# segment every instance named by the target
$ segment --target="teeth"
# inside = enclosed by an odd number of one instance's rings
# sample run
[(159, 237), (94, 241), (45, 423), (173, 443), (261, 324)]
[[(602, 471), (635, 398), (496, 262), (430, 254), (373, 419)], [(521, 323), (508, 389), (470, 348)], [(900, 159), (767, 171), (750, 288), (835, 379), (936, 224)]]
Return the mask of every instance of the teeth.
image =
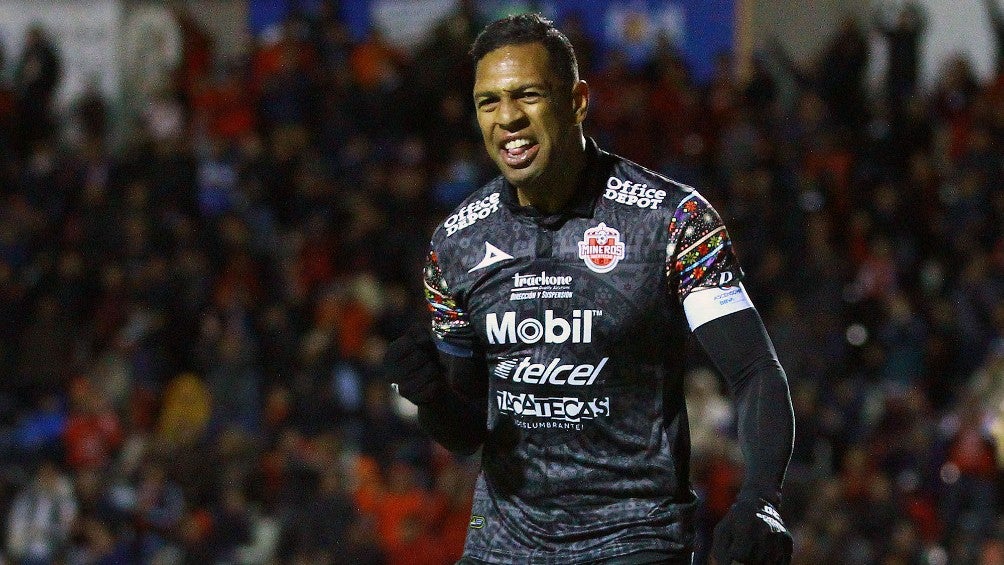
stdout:
[(510, 150), (525, 146), (530, 144), (530, 141), (526, 139), (515, 139), (506, 143), (504, 146), (505, 149)]

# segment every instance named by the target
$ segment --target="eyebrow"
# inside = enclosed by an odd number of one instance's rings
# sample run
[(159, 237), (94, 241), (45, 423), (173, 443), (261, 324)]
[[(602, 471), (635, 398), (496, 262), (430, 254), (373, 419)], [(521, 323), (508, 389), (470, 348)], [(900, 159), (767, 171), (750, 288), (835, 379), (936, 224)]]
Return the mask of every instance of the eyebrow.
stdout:
[(473, 93), (475, 98), (494, 95), (499, 91), (512, 94), (531, 89), (549, 90), (549, 86), (545, 83), (528, 83), (530, 84), (521, 85), (517, 87), (513, 88), (493, 90), (486, 90)]

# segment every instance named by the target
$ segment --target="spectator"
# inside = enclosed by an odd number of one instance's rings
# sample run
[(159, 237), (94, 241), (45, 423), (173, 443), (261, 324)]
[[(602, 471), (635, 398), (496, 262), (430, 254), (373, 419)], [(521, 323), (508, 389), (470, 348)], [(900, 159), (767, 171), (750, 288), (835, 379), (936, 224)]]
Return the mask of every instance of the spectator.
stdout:
[(927, 25), (926, 19), (921, 7), (915, 3), (907, 3), (901, 7), (893, 22), (887, 21), (881, 13), (876, 13), (874, 20), (875, 27), (884, 37), (887, 43), (887, 70), (885, 82), (887, 100), (893, 108), (898, 109), (914, 94), (917, 82), (920, 59), (920, 41)]
[(20, 563), (41, 565), (55, 562), (62, 558), (67, 547), (72, 525), (79, 511), (70, 482), (53, 461), (43, 461), (36, 470), (32, 479), (15, 498), (8, 517), (7, 547), (11, 556)]
[(100, 392), (84, 379), (78, 379), (72, 388), (71, 407), (64, 438), (66, 446), (66, 461), (75, 471), (104, 468), (111, 462), (112, 456), (123, 440), (123, 432), (118, 415)]
[(53, 103), (56, 91), (62, 77), (62, 62), (55, 46), (40, 25), (34, 24), (25, 33), (23, 48), (14, 75), (16, 131), (15, 146), (24, 151), (36, 142), (48, 140), (54, 129)]
[(330, 469), (323, 472), (314, 498), (298, 511), (296, 531), (296, 553), (304, 555), (327, 555), (327, 561), (335, 560), (333, 552), (336, 548), (343, 548), (348, 545), (347, 538), (352, 524), (358, 517), (350, 498), (345, 490), (340, 472), (336, 469)]
[(996, 69), (998, 75), (1004, 75), (1004, 15), (997, 0), (984, 0), (987, 14), (994, 36), (995, 41)]
[(185, 503), (183, 494), (178, 484), (167, 476), (166, 470), (162, 464), (150, 461), (142, 468), (135, 489), (135, 505), (132, 509), (133, 523), (137, 536), (138, 560), (149, 561), (166, 550), (170, 550), (169, 543), (177, 534), (183, 520)]
[(950, 440), (948, 459), (939, 471), (945, 486), (942, 511), (946, 523), (955, 526), (957, 532), (975, 535), (982, 537), (991, 535), (999, 514), (996, 510), (998, 502), (996, 483), (999, 466), (993, 446), (982, 425), (982, 414), (975, 399), (966, 398), (955, 432)]

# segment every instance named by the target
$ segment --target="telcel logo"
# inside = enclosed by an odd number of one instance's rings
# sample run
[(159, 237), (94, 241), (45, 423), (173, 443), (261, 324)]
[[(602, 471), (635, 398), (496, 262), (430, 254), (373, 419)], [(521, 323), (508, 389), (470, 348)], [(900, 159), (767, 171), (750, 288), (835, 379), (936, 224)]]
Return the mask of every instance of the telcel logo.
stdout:
[(543, 322), (534, 318), (528, 318), (517, 322), (515, 312), (511, 311), (503, 313), (500, 320), (498, 315), (493, 312), (486, 315), (486, 333), (489, 344), (513, 344), (517, 343), (534, 344), (542, 340), (546, 343), (564, 343), (569, 340), (573, 343), (592, 343), (592, 325), (593, 317), (602, 315), (602, 310), (573, 310), (571, 321), (555, 316), (554, 310), (548, 309), (545, 313)]
[(549, 364), (539, 363), (533, 363), (530, 357), (524, 357), (517, 365), (515, 360), (508, 360), (499, 364), (494, 373), (497, 376), (504, 379), (509, 377), (511, 372), (511, 382), (522, 382), (532, 384), (544, 384), (586, 386), (593, 384), (607, 362), (609, 357), (602, 358), (598, 364), (581, 364), (577, 365), (567, 364), (562, 365), (560, 357), (553, 359)]

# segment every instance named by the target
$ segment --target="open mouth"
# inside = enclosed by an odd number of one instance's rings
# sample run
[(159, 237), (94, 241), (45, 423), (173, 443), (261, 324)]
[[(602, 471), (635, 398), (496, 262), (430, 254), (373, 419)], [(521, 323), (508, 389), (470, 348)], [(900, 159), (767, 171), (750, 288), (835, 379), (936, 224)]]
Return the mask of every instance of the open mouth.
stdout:
[(499, 150), (502, 161), (508, 166), (512, 168), (522, 168), (528, 166), (536, 156), (540, 147), (537, 142), (527, 138), (514, 138), (505, 142)]

